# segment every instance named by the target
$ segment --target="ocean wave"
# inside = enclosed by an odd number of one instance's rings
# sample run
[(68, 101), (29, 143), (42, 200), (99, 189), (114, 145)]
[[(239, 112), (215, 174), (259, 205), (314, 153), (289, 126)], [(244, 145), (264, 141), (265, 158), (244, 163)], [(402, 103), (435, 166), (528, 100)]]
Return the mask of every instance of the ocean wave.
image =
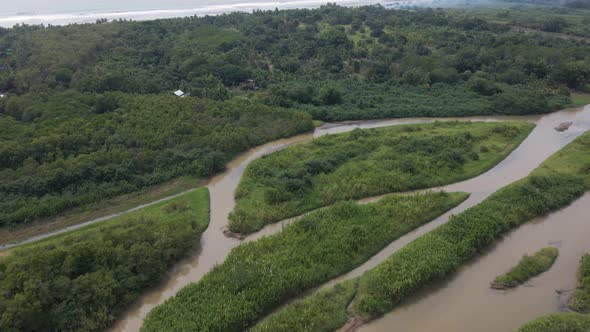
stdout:
[[(288, 1), (267, 1), (204, 6), (190, 9), (159, 9), (131, 11), (93, 12), (38, 14), (34, 13), (19, 13), (12, 16), (8, 16), (0, 17), (0, 26), (9, 27), (22, 23), (27, 24), (42, 24), (61, 25), (75, 23), (86, 23), (93, 22), (99, 19), (115, 20), (117, 19), (146, 20), (160, 18), (165, 18), (191, 16), (217, 15), (236, 11), (245, 12), (250, 12), (254, 10), (271, 10), (277, 8), (281, 9), (304, 8), (311, 8), (318, 7), (327, 3), (327, 0), (292, 0)], [(362, 5), (375, 4), (381, 2), (374, 0), (333, 0), (329, 2), (335, 2), (341, 5), (350, 6), (358, 6)]]

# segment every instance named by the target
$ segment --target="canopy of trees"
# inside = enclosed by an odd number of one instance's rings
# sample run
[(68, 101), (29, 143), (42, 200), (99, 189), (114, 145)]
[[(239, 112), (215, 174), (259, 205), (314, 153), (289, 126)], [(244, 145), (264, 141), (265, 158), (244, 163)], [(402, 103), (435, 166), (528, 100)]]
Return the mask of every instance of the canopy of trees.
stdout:
[(205, 187), (168, 201), (98, 224), (92, 225), (74, 232), (21, 248), (16, 249), (0, 260), (0, 331), (100, 331), (111, 325), (119, 315), (146, 289), (157, 285), (172, 265), (198, 246), (200, 234), (207, 228), (209, 221), (209, 193)]
[[(328, 5), (314, 10), (309, 9), (230, 14), (212, 17), (193, 17), (140, 22), (117, 22), (59, 27), (20, 26), (0, 32), (0, 90), (17, 94), (68, 89), (89, 92), (119, 91), (137, 93), (167, 93), (180, 88), (197, 96), (223, 100), (233, 93), (256, 94), (271, 103), (335, 106), (342, 103), (349, 108), (351, 101), (345, 98), (350, 87), (334, 84), (344, 79), (370, 83), (361, 87), (385, 97), (384, 89), (391, 85), (422, 88), (421, 93), (430, 94), (429, 89), (438, 83), (451, 85), (446, 91), (460, 90), (461, 97), (452, 104), (460, 104), (464, 99), (470, 101), (469, 114), (480, 114), (492, 112), (513, 113), (544, 112), (564, 104), (546, 100), (559, 95), (559, 86), (585, 90), (590, 80), (590, 44), (542, 35), (527, 35), (511, 31), (510, 23), (555, 31), (571, 27), (582, 29), (588, 12), (582, 9), (569, 9), (568, 17), (556, 9), (542, 9), (541, 27), (534, 20), (537, 15), (515, 9), (506, 14), (502, 12), (421, 9), (412, 11), (390, 10), (377, 6), (352, 8)], [(312, 87), (301, 86), (289, 96), (279, 93), (281, 85), (295, 80), (323, 82)], [(398, 114), (377, 114), (366, 111), (367, 104), (348, 116), (359, 118), (379, 116), (409, 116), (413, 111)], [(508, 104), (518, 95), (530, 107), (512, 109)], [(439, 107), (432, 115), (452, 115), (452, 107)], [(420, 109), (420, 101), (415, 99), (413, 107)], [(397, 104), (407, 102), (401, 97)], [(378, 105), (379, 101), (364, 101)], [(278, 89), (266, 89), (276, 85)]]
[(4, 116), (0, 116), (0, 226), (14, 225), (41, 217), (54, 215), (66, 209), (120, 194), (134, 191), (184, 175), (205, 177), (223, 169), (226, 162), (242, 151), (268, 141), (310, 130), (313, 125), (310, 117), (305, 114), (235, 99), (222, 102), (193, 98), (180, 98), (160, 95), (144, 96), (119, 93), (96, 94), (68, 91), (52, 95), (30, 94), (10, 98), (3, 107)]

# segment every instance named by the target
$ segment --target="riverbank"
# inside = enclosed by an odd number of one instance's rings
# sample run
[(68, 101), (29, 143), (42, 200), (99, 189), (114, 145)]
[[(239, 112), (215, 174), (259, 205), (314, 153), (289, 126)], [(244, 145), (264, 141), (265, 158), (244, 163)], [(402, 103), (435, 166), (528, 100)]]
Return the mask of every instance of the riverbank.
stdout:
[(73, 209), (54, 217), (41, 219), (31, 223), (17, 226), (12, 228), (0, 228), (0, 252), (19, 244), (34, 242), (46, 237), (45, 235), (53, 236), (60, 232), (66, 232), (83, 227), (90, 224), (110, 219), (174, 197), (179, 194), (205, 185), (205, 181), (189, 177), (182, 177), (139, 192), (122, 195), (93, 204)]
[[(194, 255), (178, 263), (168, 274), (161, 285), (145, 293), (127, 312), (114, 328), (115, 331), (138, 331), (141, 326), (143, 318), (153, 307), (174, 295), (187, 284), (197, 281), (214, 266), (223, 262), (227, 253), (241, 241), (226, 238), (220, 229), (227, 226), (227, 216), (234, 208), (233, 193), (247, 165), (254, 160), (292, 144), (308, 141), (315, 137), (334, 133), (350, 131), (356, 128), (372, 128), (403, 124), (432, 122), (438, 119), (426, 118), (409, 118), (407, 119), (375, 120), (327, 125), (316, 129), (314, 134), (306, 134), (272, 142), (247, 151), (228, 164), (225, 172), (212, 178), (208, 183), (211, 194), (211, 224), (202, 236), (201, 247)], [(493, 169), (476, 178), (446, 187), (446, 191), (465, 191), (474, 193), (470, 199), (452, 211), (395, 242), (373, 257), (365, 264), (347, 275), (357, 274), (368, 266), (378, 264), (383, 258), (388, 256), (392, 249), (421, 233), (426, 232), (442, 222), (451, 214), (455, 214), (483, 199), (480, 191), (491, 190), (500, 184), (511, 182), (528, 173), (531, 168), (540, 163), (550, 154), (577, 136), (585, 128), (587, 121), (584, 117), (585, 112), (579, 109), (562, 111), (546, 115), (455, 118), (443, 118), (437, 120), (446, 121), (507, 121), (516, 120), (534, 122), (537, 127), (521, 146)], [(552, 128), (564, 121), (571, 121), (575, 123), (566, 131), (560, 134)], [(264, 229), (248, 238), (255, 238), (261, 234), (269, 235), (281, 230), (280, 224), (276, 224), (270, 229)]]
[(177, 197), (99, 224), (14, 249), (8, 256), (0, 260), (0, 291), (3, 295), (0, 301), (0, 331), (43, 330), (99, 331), (109, 327), (114, 321), (144, 290), (156, 286), (175, 263), (198, 248), (200, 236), (209, 224), (209, 192), (205, 187)]
[[(98, 20), (105, 19), (109, 21), (122, 19), (140, 21), (195, 16), (218, 15), (236, 12), (251, 12), (257, 10), (292, 9), (301, 8), (316, 8), (326, 4), (325, 0), (291, 0), (278, 2), (273, 0), (243, 1), (245, 0), (218, 1), (214, 4), (208, 1), (172, 1), (163, 6), (161, 2), (147, 1), (141, 4), (131, 5), (115, 1), (84, 0), (77, 3), (68, 3), (66, 7), (60, 10), (59, 5), (43, 6), (36, 3), (27, 8), (27, 4), (21, 4), (12, 8), (13, 14), (9, 14), (11, 7), (3, 8), (0, 18), (0, 27), (8, 28), (18, 24), (33, 24), (58, 25), (94, 23)], [(330, 2), (345, 6), (356, 6), (376, 4), (380, 1), (370, 0), (334, 0)]]
[[(454, 328), (448, 329), (443, 329), (444, 331), (471, 330), (478, 330), (485, 328), (491, 331), (496, 330), (506, 330), (502, 328), (498, 329), (499, 323), (488, 322), (488, 324), (477, 323), (478, 319), (481, 323), (482, 315), (487, 315), (495, 310), (502, 310), (502, 305), (498, 305), (497, 301), (502, 301), (503, 297), (495, 299), (478, 299), (481, 295), (481, 289), (474, 289), (470, 286), (469, 290), (463, 288), (472, 285), (471, 280), (462, 279), (460, 283), (452, 282), (457, 286), (449, 287), (443, 282), (446, 293), (452, 296), (469, 298), (469, 300), (463, 301), (454, 301), (447, 299), (438, 299), (428, 302), (417, 310), (413, 310), (409, 320), (403, 316), (408, 316), (408, 309), (425, 301), (423, 298), (429, 298), (431, 293), (437, 290), (440, 286), (428, 287), (415, 296), (410, 297), (408, 306), (404, 305), (393, 312), (397, 314), (394, 319), (390, 319), (390, 314), (379, 320), (375, 321), (376, 324), (369, 324), (362, 330), (373, 331), (388, 331), (394, 326), (400, 330), (425, 331), (436, 329), (437, 323), (446, 322), (454, 322)], [(572, 176), (578, 176), (578, 170), (585, 164), (586, 160), (577, 158), (577, 162), (573, 162), (575, 157), (579, 154), (577, 149), (583, 149), (588, 137), (582, 137), (578, 143), (573, 143), (560, 153), (556, 153), (552, 158), (547, 161), (533, 173), (534, 176), (529, 181), (531, 185), (539, 185), (544, 186), (547, 190), (559, 192), (559, 187), (563, 190), (571, 190), (572, 185), (559, 184), (558, 189), (554, 190), (555, 185), (544, 183), (542, 179), (536, 182), (535, 177), (542, 177), (551, 178), (556, 176), (555, 174), (563, 171), (567, 174), (569, 172), (575, 174)], [(482, 302), (484, 303), (493, 302), (497, 305), (487, 310), (481, 310), (481, 315), (478, 314), (480, 310), (468, 316), (475, 315), (479, 317), (476, 319), (464, 317), (464, 313), (470, 309), (459, 310), (461, 311), (449, 310), (449, 306), (456, 307), (459, 303), (462, 305), (471, 305)], [(457, 232), (459, 234), (468, 230), (461, 230), (451, 227), (454, 225), (445, 225), (433, 233), (426, 231), (422, 233), (427, 235), (431, 241), (422, 241), (421, 244), (433, 245), (437, 241), (433, 241), (432, 237), (437, 235), (452, 236)], [(493, 195), (491, 200), (489, 199), (485, 202), (491, 202), (498, 199), (511, 193), (517, 196), (523, 196), (519, 192), (518, 188), (523, 185), (525, 186), (529, 185), (527, 181), (520, 181), (507, 187), (512, 189), (505, 189)], [(426, 264), (413, 265), (418, 261), (428, 260), (431, 255), (419, 255), (419, 258), (415, 257), (409, 265), (400, 263), (395, 270), (388, 269), (396, 276), (400, 270), (417, 268), (426, 269)], [(582, 220), (576, 220), (570, 217), (565, 219), (569, 221), (577, 221), (577, 227), (564, 227), (558, 224), (552, 224), (555, 227), (561, 227), (561, 232), (557, 232), (554, 227), (552, 231), (546, 233), (554, 235), (562, 233), (576, 234), (580, 232), (580, 227), (584, 224)], [(388, 288), (384, 286), (379, 287), (375, 285), (367, 286), (367, 273), (361, 279), (365, 281), (363, 289), (363, 282), (361, 282), (361, 294), (364, 288), (365, 298), (367, 291), (372, 292), (373, 296), (382, 296), (383, 292)], [(480, 269), (476, 271), (478, 275), (483, 277), (483, 290), (492, 294), (498, 295), (498, 293), (489, 289), (489, 278), (494, 272), (490, 273), (490, 269)], [(356, 278), (364, 272), (373, 269), (369, 266), (363, 266), (362, 269), (358, 269), (357, 273), (351, 273), (325, 285), (323, 289), (332, 285), (342, 280), (348, 280), (352, 278)], [(379, 301), (356, 298), (354, 308), (359, 310), (359, 306), (367, 307), (367, 306), (375, 306)], [(401, 252), (397, 252), (386, 261), (390, 261), (394, 257), (398, 257), (407, 256), (408, 252), (412, 246), (414, 247), (418, 246), (418, 242), (408, 247), (401, 243), (397, 248), (403, 248)], [(522, 318), (520, 314), (525, 309), (517, 310), (513, 309), (512, 312), (517, 314), (511, 316), (506, 321), (512, 324), (519, 319), (522, 324)], [(477, 218), (488, 218), (484, 216), (490, 215), (495, 218), (494, 213), (483, 214), (475, 212), (479, 209), (485, 208), (484, 205), (493, 203), (485, 203), (483, 206), (474, 208), (472, 213), (463, 215), (480, 216)], [(517, 302), (521, 307), (529, 309), (532, 306), (524, 304), (523, 301), (529, 301), (531, 297), (531, 292), (529, 289), (528, 295), (524, 297), (520, 296)], [(544, 201), (550, 205), (557, 204), (558, 200), (566, 198), (559, 194), (548, 200), (546, 195), (541, 201)], [(408, 284), (410, 279), (412, 279), (401, 276), (399, 287), (391, 287), (404, 294), (403, 285)], [(374, 278), (387, 278), (388, 274), (381, 271), (374, 270), (369, 274)], [(482, 227), (489, 231), (496, 228), (483, 227), (484, 225), (480, 223), (485, 221), (480, 219), (476, 228), (465, 227), (474, 231), (480, 231)], [(359, 321), (354, 319), (358, 315), (351, 315), (351, 323), (346, 326), (346, 328), (358, 328), (358, 324), (352, 324)], [(576, 201), (569, 209), (578, 210), (585, 205), (584, 203)], [(539, 242), (531, 243), (528, 241), (518, 241), (519, 245), (535, 246), (539, 247)], [(519, 249), (512, 248), (510, 251), (511, 255), (518, 257), (518, 253), (524, 252)], [(529, 202), (521, 197), (520, 203), (525, 205), (531, 202), (539, 203), (539, 199), (534, 199)], [(563, 273), (551, 271), (552, 278), (559, 276), (563, 277)], [(554, 220), (562, 220), (564, 216), (560, 211), (554, 214), (562, 214), (559, 216), (555, 216)], [(498, 263), (509, 264), (511, 260), (507, 260), (503, 257)], [(566, 250), (568, 256), (567, 260), (571, 258), (571, 245)], [(433, 313), (428, 315), (423, 314), (428, 310), (436, 310), (437, 313)], [(542, 295), (556, 295), (552, 289), (550, 292), (541, 294)], [(549, 134), (550, 127), (548, 123), (543, 126)], [(560, 242), (553, 242), (554, 246), (562, 247), (562, 243)], [(412, 276), (419, 276), (423, 277), (423, 273), (412, 273)], [(459, 215), (453, 219), (455, 224), (462, 215)], [(495, 269), (496, 273), (506, 268), (500, 268), (496, 266)], [(450, 319), (445, 318), (447, 314), (456, 315)], [(462, 240), (458, 242), (464, 241), (473, 237), (466, 236), (465, 240), (461, 235)], [(440, 255), (442, 250), (438, 250), (436, 254), (433, 253), (432, 256)], [(576, 250), (580, 250), (579, 241), (577, 241)], [(495, 248), (490, 248), (489, 251), (495, 253)], [(540, 238), (539, 233), (532, 238)], [(441, 307), (440, 303), (450, 303)], [(563, 260), (560, 260), (558, 266), (563, 264)], [(584, 237), (582, 236), (578, 238), (583, 241)], [(454, 214), (461, 209), (455, 209)], [(422, 248), (421, 254), (427, 248)], [(478, 285), (482, 284), (478, 278)], [(522, 189), (526, 192), (535, 192)], [(464, 252), (460, 256), (464, 254), (468, 254), (468, 252)], [(573, 265), (568, 262), (567, 266)], [(512, 291), (510, 294), (506, 294), (506, 296), (513, 294)], [(509, 210), (515, 208), (510, 206)], [(449, 230), (453, 228), (456, 232)], [(467, 322), (473, 325), (466, 325)], [(464, 185), (459, 187), (464, 189)], [(511, 205), (501, 205), (507, 207)], [(383, 266), (379, 268), (383, 271)], [(462, 291), (457, 291), (459, 287)], [(514, 307), (510, 303), (509, 307)], [(437, 264), (441, 261), (436, 260)], [(580, 183), (575, 185), (579, 187)], [(526, 289), (531, 287), (522, 287)], [(492, 319), (497, 316), (493, 315)], [(577, 164), (577, 168), (573, 166)], [(537, 192), (536, 196), (540, 196)], [(575, 267), (575, 259), (573, 264)], [(507, 199), (512, 201), (512, 198)], [(513, 326), (518, 327), (518, 324)]]
[[(564, 146), (590, 127), (590, 110), (572, 109), (544, 115), (524, 116), (509, 116), (454, 118), (418, 118), (358, 121), (327, 125), (316, 129), (313, 135), (301, 135), (292, 139), (281, 140), (254, 149), (228, 165), (227, 171), (213, 179), (209, 186), (212, 197), (212, 217), (210, 226), (203, 236), (203, 245), (201, 251), (175, 267), (168, 280), (156, 289), (147, 293), (129, 310), (124, 318), (114, 327), (113, 331), (139, 331), (144, 317), (156, 306), (175, 294), (186, 285), (197, 281), (214, 266), (223, 262), (229, 251), (241, 242), (224, 236), (222, 231), (228, 224), (228, 216), (235, 206), (233, 194), (246, 167), (251, 161), (295, 143), (304, 142), (323, 135), (350, 131), (356, 128), (364, 129), (403, 124), (432, 122), (436, 120), (445, 121), (528, 121), (537, 124), (530, 136), (512, 153), (503, 161), (487, 172), (473, 179), (444, 187), (445, 191), (463, 191), (473, 193), (467, 201), (444, 215), (395, 241), (358, 268), (326, 284), (331, 285), (337, 282), (360, 276), (365, 271), (377, 265), (394, 252), (417, 237), (428, 232), (447, 221), (450, 215), (458, 213), (480, 202), (498, 187), (506, 185), (524, 177), (557, 150)], [(247, 237), (245, 241), (258, 238), (264, 235), (271, 235), (282, 230), (283, 222), (267, 226), (262, 230)], [(555, 126), (566, 121), (575, 122), (568, 131), (561, 133), (554, 130)]]

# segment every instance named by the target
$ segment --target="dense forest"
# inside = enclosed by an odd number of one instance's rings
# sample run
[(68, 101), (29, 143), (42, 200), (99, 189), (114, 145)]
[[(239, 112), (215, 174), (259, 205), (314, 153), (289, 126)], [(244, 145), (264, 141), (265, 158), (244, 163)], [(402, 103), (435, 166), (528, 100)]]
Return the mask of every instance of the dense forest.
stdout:
[[(230, 14), (212, 17), (195, 17), (138, 22), (118, 22), (57, 27), (22, 26), (0, 31), (0, 91), (18, 94), (70, 89), (86, 92), (120, 91), (134, 93), (169, 93), (179, 88), (196, 96), (225, 100), (236, 94), (244, 94), (273, 105), (292, 106), (313, 112), (315, 117), (328, 119), (422, 115), (457, 115), (454, 105), (466, 99), (470, 104), (469, 114), (546, 112), (566, 104), (568, 89), (586, 89), (590, 79), (590, 44), (539, 35), (526, 35), (511, 31), (510, 24), (493, 22), (461, 11), (424, 9), (408, 11), (390, 10), (377, 6), (353, 8), (328, 5), (314, 11), (309, 9)], [(435, 94), (443, 95), (451, 91), (459, 97), (442, 104), (428, 103), (428, 114), (421, 107), (420, 94)], [(390, 88), (399, 92), (408, 112), (400, 112), (391, 103), (382, 101)], [(346, 97), (354, 86), (359, 91), (367, 91), (376, 97), (361, 101)], [(578, 27), (585, 25), (578, 21), (566, 24)], [(345, 111), (356, 107), (356, 115)], [(553, 12), (551, 17), (559, 17), (559, 12)], [(326, 106), (324, 113), (316, 108)], [(405, 95), (406, 86), (411, 92)], [(575, 10), (583, 15), (585, 10)]]
[[(570, 90), (587, 91), (590, 80), (590, 43), (537, 34), (528, 35), (512, 31), (509, 22), (499, 22), (459, 10), (393, 10), (378, 6), (350, 8), (329, 4), (321, 8), (229, 14), (212, 17), (192, 17), (138, 22), (122, 21), (62, 26), (18, 26), (0, 30), (0, 134), (0, 226), (14, 225), (59, 213), (67, 209), (158, 184), (184, 174), (203, 178), (219, 170), (237, 153), (257, 144), (312, 129), (311, 120), (294, 110), (310, 113), (314, 119), (327, 120), (422, 116), (464, 116), (478, 114), (527, 114), (553, 111), (570, 104)], [(180, 88), (191, 96), (174, 99), (171, 92)], [(580, 27), (584, 24), (573, 19), (567, 26)], [(584, 9), (571, 10), (582, 16)], [(548, 13), (557, 17), (558, 11)]]
[(185, 175), (204, 178), (223, 169), (226, 163), (238, 153), (268, 141), (310, 130), (313, 124), (309, 115), (239, 100), (219, 101), (158, 95), (144, 96), (119, 93), (96, 94), (67, 91), (54, 94), (28, 94), (9, 98), (4, 107), (4, 116), (0, 116), (0, 226), (9, 226), (56, 214), (66, 209), (120, 194), (134, 191)]
[(136, 299), (148, 288), (156, 286), (175, 262), (184, 257), (198, 246), (200, 234), (207, 228), (209, 221), (209, 193), (205, 187), (182, 196), (103, 223), (89, 226), (80, 230), (17, 249), (8, 256), (0, 260), (0, 331), (99, 331), (109, 327), (123, 310)]

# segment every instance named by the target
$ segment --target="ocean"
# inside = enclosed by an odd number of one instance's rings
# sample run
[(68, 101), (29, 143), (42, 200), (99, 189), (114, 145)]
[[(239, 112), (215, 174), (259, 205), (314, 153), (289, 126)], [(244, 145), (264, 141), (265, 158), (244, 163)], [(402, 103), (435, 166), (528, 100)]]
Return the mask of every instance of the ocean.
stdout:
[[(250, 12), (256, 9), (263, 10), (301, 8), (314, 8), (326, 4), (329, 0), (188, 0), (170, 0), (166, 1), (158, 0), (23, 0), (17, 1), (3, 0), (0, 6), (0, 27), (11, 27), (17, 24), (30, 24), (61, 25), (73, 23), (91, 23), (103, 18), (108, 20), (121, 19), (144, 20), (175, 17), (214, 15), (237, 11)], [(350, 6), (354, 6), (381, 3), (387, 5), (402, 3), (410, 4), (422, 0), (408, 0), (404, 1), (394, 0), (379, 1), (375, 0), (331, 0), (328, 2)]]

